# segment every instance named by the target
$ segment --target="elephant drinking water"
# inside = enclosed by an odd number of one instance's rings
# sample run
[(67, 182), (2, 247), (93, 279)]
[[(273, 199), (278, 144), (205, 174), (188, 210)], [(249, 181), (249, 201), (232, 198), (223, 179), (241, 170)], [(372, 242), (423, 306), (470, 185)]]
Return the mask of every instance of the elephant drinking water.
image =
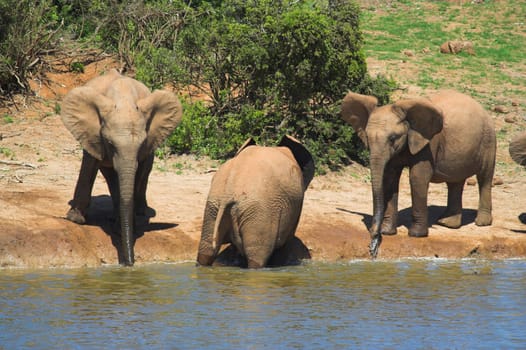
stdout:
[(375, 258), (382, 236), (396, 234), (397, 226), (399, 181), (403, 167), (409, 167), (409, 173), (411, 190), (413, 223), (409, 230), (409, 235), (415, 237), (424, 237), (428, 235), (428, 219), (427, 198), (429, 182), (446, 182), (448, 187), (447, 208), (438, 223), (451, 228), (458, 228), (461, 224), (463, 187), (466, 179), (473, 175), (477, 176), (479, 188), (479, 206), (475, 223), (480, 226), (490, 225), (492, 221), (492, 211), (491, 188), (495, 165), (496, 139), (493, 121), (481, 105), (468, 96), (452, 91), (443, 91), (427, 98), (405, 99), (390, 105), (377, 107), (377, 98), (349, 92), (342, 102), (341, 111), (342, 118), (349, 123), (369, 149), (373, 199), (373, 220), (370, 229), (371, 238), (370, 253)]
[(64, 125), (80, 143), (84, 149), (81, 167), (70, 210), (67, 214), (67, 219), (80, 224), (85, 223), (86, 212), (90, 202), (92, 188), (99, 168), (107, 182), (114, 206), (114, 211), (118, 213), (122, 245), (122, 262), (126, 265), (134, 265), (134, 243), (135, 215), (145, 215), (146, 206), (146, 188), (154, 157), (154, 151), (181, 121), (182, 108), (178, 98), (171, 92), (158, 90), (151, 93), (147, 87), (138, 81), (121, 75), (115, 69), (106, 74), (93, 79), (81, 87), (75, 88), (66, 95), (63, 101), (61, 115)]

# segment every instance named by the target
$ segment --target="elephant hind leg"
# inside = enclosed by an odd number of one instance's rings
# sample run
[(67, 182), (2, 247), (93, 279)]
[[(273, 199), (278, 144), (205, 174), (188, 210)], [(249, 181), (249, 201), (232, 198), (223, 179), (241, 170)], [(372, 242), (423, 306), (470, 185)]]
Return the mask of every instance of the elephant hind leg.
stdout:
[(448, 193), (447, 208), (438, 221), (438, 224), (446, 227), (455, 229), (461, 227), (462, 217), (462, 197), (465, 180), (454, 183), (447, 183)]
[(479, 187), (479, 204), (476, 218), (474, 223), (478, 226), (488, 226), (492, 224), (492, 196), (491, 191), (492, 189), (493, 171), (492, 169), (491, 174), (477, 174), (477, 179)]
[(243, 246), (244, 254), (246, 258), (248, 268), (262, 268), (266, 266), (271, 256), (274, 251), (274, 244), (268, 239), (268, 235), (265, 235), (265, 232), (261, 232), (250, 228), (250, 232), (242, 232), (243, 240)]

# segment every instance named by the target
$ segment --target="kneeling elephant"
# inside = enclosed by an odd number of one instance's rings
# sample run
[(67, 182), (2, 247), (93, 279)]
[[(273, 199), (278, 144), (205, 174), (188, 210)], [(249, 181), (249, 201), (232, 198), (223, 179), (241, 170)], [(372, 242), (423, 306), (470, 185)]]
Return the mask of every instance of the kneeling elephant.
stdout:
[(314, 162), (310, 153), (297, 140), (285, 135), (277, 147), (268, 147), (256, 146), (252, 139), (247, 140), (234, 157), (221, 166), (213, 178), (204, 213), (202, 232), (197, 259), (199, 265), (211, 265), (216, 258), (222, 244), (232, 243), (246, 259), (248, 268), (260, 268), (265, 266), (273, 252), (284, 245), (293, 238), (299, 221), (303, 203), (304, 193), (314, 175)]

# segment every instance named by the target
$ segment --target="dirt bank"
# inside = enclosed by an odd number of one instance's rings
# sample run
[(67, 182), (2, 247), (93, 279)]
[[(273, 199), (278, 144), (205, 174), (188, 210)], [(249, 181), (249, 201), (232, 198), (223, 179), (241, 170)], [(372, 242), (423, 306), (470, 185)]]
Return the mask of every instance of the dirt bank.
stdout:
[[(88, 225), (82, 226), (66, 221), (63, 217), (68, 209), (80, 166), (81, 148), (64, 127), (54, 111), (55, 100), (59, 100), (65, 91), (81, 84), (99, 71), (108, 68), (112, 63), (100, 63), (88, 69), (84, 75), (62, 75), (58, 84), (35, 88), (41, 98), (37, 104), (18, 104), (18, 110), (10, 108), (13, 121), (0, 121), (0, 263), (0, 267), (75, 267), (117, 263), (117, 252), (111, 238), (111, 203), (104, 180), (101, 176), (96, 180)], [(525, 171), (514, 166), (503, 146), (499, 146), (497, 176), (499, 184), (493, 189), (494, 221), (493, 226), (480, 228), (474, 224), (478, 199), (477, 186), (467, 185), (464, 194), (464, 221), (461, 229), (453, 230), (433, 225), (428, 238), (409, 238), (406, 229), (410, 222), (410, 194), (407, 173), (402, 176), (400, 199), (401, 214), (398, 235), (385, 237), (379, 253), (379, 259), (394, 259), (412, 257), (462, 258), (469, 257), (493, 258), (526, 257), (526, 201), (523, 196), (526, 191)], [(171, 262), (195, 259), (204, 205), (216, 163), (187, 156), (175, 156), (163, 160), (157, 159), (150, 180), (148, 191), (149, 204), (157, 213), (150, 223), (139, 228), (142, 235), (136, 242), (135, 250), (137, 263)], [(340, 172), (316, 177), (306, 193), (304, 209), (297, 235), (314, 260), (337, 261), (368, 257), (367, 247), (369, 240), (367, 229), (372, 211), (371, 193), (367, 169), (353, 164)], [(444, 184), (431, 185), (429, 199), (431, 223), (437, 219), (446, 204), (446, 188)]]

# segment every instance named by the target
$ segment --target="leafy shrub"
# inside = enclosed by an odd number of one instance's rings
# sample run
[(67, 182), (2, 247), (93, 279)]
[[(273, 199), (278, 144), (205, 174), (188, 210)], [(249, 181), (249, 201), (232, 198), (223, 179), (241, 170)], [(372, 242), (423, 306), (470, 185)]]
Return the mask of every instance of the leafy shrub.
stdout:
[(49, 50), (57, 46), (58, 38), (58, 30), (61, 24), (51, 0), (34, 1), (28, 0), (0, 0), (0, 95), (9, 94), (20, 91), (25, 92), (29, 91), (28, 75), (40, 65), (42, 56)]
[[(35, 2), (27, 0), (0, 0), (0, 92), (28, 89), (27, 77), (45, 51), (58, 45), (58, 35), (96, 43), (106, 50), (115, 52), (135, 76), (151, 88), (162, 88), (168, 85), (182, 89), (190, 87), (208, 95), (209, 102), (185, 103), (183, 121), (167, 143), (173, 153), (189, 152), (219, 158), (230, 157), (247, 137), (254, 137), (260, 144), (273, 144), (286, 133), (298, 138), (310, 149), (319, 165), (333, 169), (351, 160), (366, 161), (367, 155), (351, 127), (343, 123), (338, 116), (341, 99), (349, 90), (378, 96), (380, 103), (387, 103), (394, 86), (393, 82), (383, 77), (372, 78), (368, 75), (363, 48), (363, 39), (359, 27), (359, 6), (352, 0), (193, 0), (106, 1), (102, 0), (46, 0)], [(70, 69), (82, 72), (83, 63), (75, 61)]]
[[(194, 15), (206, 12), (207, 16), (197, 16), (188, 21), (179, 34), (176, 47), (178, 71), (173, 70), (174, 85), (184, 86), (191, 85), (208, 94), (211, 102), (208, 117), (214, 123), (193, 124), (194, 133), (205, 135), (197, 128), (214, 125), (215, 129), (207, 140), (197, 144), (212, 145), (210, 156), (224, 158), (236, 150), (247, 137), (252, 136), (264, 144), (273, 143), (285, 133), (291, 134), (304, 142), (313, 154), (318, 164), (334, 169), (353, 158), (364, 162), (366, 154), (354, 135), (352, 128), (341, 121), (338, 115), (340, 101), (349, 90), (376, 95), (382, 103), (387, 103), (394, 83), (382, 77), (374, 79), (368, 75), (362, 46), (363, 41), (359, 27), (359, 7), (351, 0), (317, 1), (250, 1), (232, 0), (221, 2), (215, 6), (207, 4), (195, 9)], [(174, 152), (186, 151), (178, 148), (177, 136), (173, 135), (171, 145)]]

